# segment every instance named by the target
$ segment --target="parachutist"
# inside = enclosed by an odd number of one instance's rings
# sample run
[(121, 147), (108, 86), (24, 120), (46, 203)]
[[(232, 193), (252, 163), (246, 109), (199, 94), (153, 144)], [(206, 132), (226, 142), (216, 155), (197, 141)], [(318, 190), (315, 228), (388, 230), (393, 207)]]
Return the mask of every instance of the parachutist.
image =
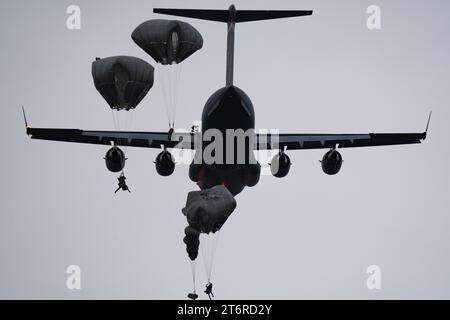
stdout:
[(193, 293), (189, 293), (187, 297), (190, 299), (195, 301), (198, 297), (198, 296), (195, 292)]
[(122, 173), (118, 179), (119, 183), (118, 184), (119, 188), (115, 191), (115, 194), (120, 190), (131, 192), (128, 187), (126, 183), (126, 178), (123, 172)]
[(210, 281), (206, 286), (205, 295), (206, 293), (211, 301), (213, 299), (210, 297), (214, 297), (214, 294), (212, 292), (213, 285)]
[(175, 128), (171, 127), (168, 132), (168, 140), (171, 141), (172, 139), (172, 137), (174, 133), (174, 129)]

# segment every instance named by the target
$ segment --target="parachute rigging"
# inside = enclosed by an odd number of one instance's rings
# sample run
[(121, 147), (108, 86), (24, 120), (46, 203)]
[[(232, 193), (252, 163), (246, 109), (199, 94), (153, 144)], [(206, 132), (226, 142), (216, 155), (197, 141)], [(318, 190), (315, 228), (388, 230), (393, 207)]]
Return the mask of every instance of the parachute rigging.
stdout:
[(178, 104), (179, 94), (179, 85), (181, 80), (182, 66), (181, 64), (172, 64), (174, 65), (169, 65), (158, 68), (158, 79), (160, 80), (163, 96), (167, 119), (169, 128), (175, 128), (176, 113)]
[[(194, 260), (195, 261), (191, 261), (192, 281), (193, 279), (193, 295), (196, 295), (196, 261)], [(196, 299), (195, 297), (194, 301)]]
[(204, 263), (205, 272), (208, 283), (212, 282), (211, 281), (214, 262), (215, 255), (220, 236), (220, 232), (212, 233), (208, 235), (204, 234), (201, 235), (201, 240), (202, 256)]

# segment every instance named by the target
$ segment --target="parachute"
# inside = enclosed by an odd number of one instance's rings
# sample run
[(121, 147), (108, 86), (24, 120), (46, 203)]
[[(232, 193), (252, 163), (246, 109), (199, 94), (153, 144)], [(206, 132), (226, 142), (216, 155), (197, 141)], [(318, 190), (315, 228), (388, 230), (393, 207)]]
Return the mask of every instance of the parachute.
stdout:
[(98, 58), (92, 64), (92, 74), (94, 82), (96, 88), (106, 101), (111, 108), (117, 110), (127, 110), (134, 109), (142, 100), (153, 86), (154, 78), (154, 68), (149, 64), (143, 60), (135, 57), (127, 56), (116, 56), (102, 59)]
[[(98, 58), (92, 63), (92, 74), (95, 86), (98, 91), (103, 97), (111, 108), (115, 130), (120, 130), (130, 131), (133, 120), (133, 112), (127, 112), (136, 108), (152, 87), (154, 82), (154, 68), (145, 61), (135, 57), (127, 56), (115, 56), (102, 59)], [(124, 174), (126, 146), (124, 151), (115, 146), (107, 153), (105, 158), (107, 167), (111, 172), (122, 172), (121, 178)], [(119, 114), (123, 111), (128, 111), (122, 116)]]
[(164, 98), (168, 123), (170, 128), (174, 128), (177, 105), (178, 103), (179, 87), (182, 65), (181, 63), (197, 51), (203, 47), (203, 39), (200, 33), (192, 26), (184, 21), (156, 19), (144, 22), (135, 29), (132, 34), (133, 41), (163, 67), (158, 71)]
[(144, 22), (135, 29), (132, 34), (132, 40), (156, 61), (164, 65), (176, 64), (180, 63), (197, 51), (203, 47), (203, 39), (200, 33), (192, 26), (188, 23), (175, 20), (170, 20), (157, 19)]
[(200, 235), (200, 232), (190, 226), (187, 226), (185, 230), (185, 236), (183, 240), (183, 241), (186, 245), (187, 249), (186, 249), (190, 259), (194, 262), (198, 256), (198, 252), (200, 243), (199, 239)]
[(195, 261), (198, 255), (200, 241), (201, 239), (202, 254), (208, 283), (211, 283), (213, 263), (218, 240), (218, 232), (236, 208), (237, 204), (233, 196), (225, 186), (216, 186), (210, 189), (190, 192), (187, 198), (186, 206), (182, 211), (186, 217), (189, 225), (185, 230), (186, 237), (183, 239), (187, 246), (187, 251), (190, 259), (195, 293)]
[(200, 232), (206, 234), (215, 233), (220, 230), (225, 222), (235, 209), (237, 205), (236, 201), (233, 196), (227, 188), (223, 186), (216, 186), (212, 188), (205, 190), (190, 192), (188, 195), (186, 206), (182, 211), (187, 218), (189, 225)]
[(199, 238), (200, 236), (200, 232), (189, 226), (185, 228), (185, 236), (183, 241), (186, 245), (186, 250), (191, 261), (191, 266), (193, 285), (193, 292), (188, 295), (189, 298), (194, 300), (198, 298), (198, 295), (196, 295), (196, 260), (198, 256), (199, 249), (200, 243)]

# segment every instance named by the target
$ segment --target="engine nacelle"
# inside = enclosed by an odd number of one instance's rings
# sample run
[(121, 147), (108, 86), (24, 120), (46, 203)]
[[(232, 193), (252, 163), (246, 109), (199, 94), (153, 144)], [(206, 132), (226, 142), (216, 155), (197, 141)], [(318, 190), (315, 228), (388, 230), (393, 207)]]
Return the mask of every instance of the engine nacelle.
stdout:
[(157, 157), (155, 161), (155, 165), (157, 173), (162, 176), (165, 177), (172, 175), (175, 169), (175, 161), (171, 153), (167, 151), (162, 151)]
[(105, 159), (106, 166), (109, 171), (116, 173), (122, 171), (125, 166), (125, 164), (126, 158), (124, 153), (121, 149), (117, 147), (113, 147), (107, 152), (104, 159)]
[(278, 178), (282, 178), (287, 176), (290, 170), (291, 165), (291, 161), (288, 155), (283, 152), (279, 152), (273, 159), (270, 165), (271, 168), (271, 172), (273, 176)]
[(333, 175), (337, 174), (340, 170), (342, 165), (343, 159), (341, 155), (338, 151), (334, 150), (329, 150), (324, 156), (321, 162), (323, 172), (327, 174), (328, 175)]

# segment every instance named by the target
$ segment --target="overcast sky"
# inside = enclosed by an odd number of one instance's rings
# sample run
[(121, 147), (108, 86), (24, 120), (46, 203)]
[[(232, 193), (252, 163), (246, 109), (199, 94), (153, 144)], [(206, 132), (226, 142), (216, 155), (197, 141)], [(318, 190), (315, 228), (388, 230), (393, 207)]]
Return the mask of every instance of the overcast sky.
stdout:
[[(247, 188), (237, 197), (238, 207), (221, 231), (213, 275), (217, 299), (332, 299), (450, 298), (449, 230), (450, 226), (449, 65), (450, 1), (437, 1), (245, 1), (235, 0), (237, 9), (314, 9), (314, 16), (236, 25), (235, 83), (251, 97), (255, 108), (257, 129), (276, 129), (288, 133), (423, 132), (429, 110), (434, 110), (427, 142), (417, 145), (343, 150), (344, 163), (340, 175), (325, 176), (318, 162), (325, 150), (290, 151), (293, 166), (289, 177), (280, 180), (266, 175), (255, 188)], [(25, 134), (20, 105), (25, 105), (31, 126), (114, 130), (110, 109), (94, 88), (90, 67), (94, 58), (123, 54), (144, 58), (160, 69), (129, 37), (136, 26), (148, 19), (165, 18), (151, 12), (154, 7), (212, 8), (225, 9), (232, 3), (224, 1), (90, 1), (0, 1), (1, 79), (2, 114), (0, 118), (2, 182), (0, 189), (0, 298), (106, 298), (183, 299), (192, 288), (190, 266), (182, 239), (186, 221), (181, 212), (188, 192), (198, 188), (188, 178), (188, 165), (178, 165), (173, 177), (163, 178), (156, 174), (153, 161), (159, 150), (129, 149), (126, 171), (132, 193), (113, 194), (117, 176), (108, 172), (102, 159), (108, 147), (29, 140)], [(202, 33), (205, 47), (183, 63), (177, 126), (187, 128), (200, 119), (205, 100), (225, 83), (226, 26), (218, 23), (184, 18)], [(153, 89), (135, 111), (133, 130), (167, 131), (167, 123), (160, 83), (157, 78)], [(66, 287), (66, 267), (79, 264), (82, 271), (82, 291), (69, 291)], [(366, 28), (366, 8), (373, 3), (381, 7), (382, 30), (371, 31)], [(368, 291), (366, 267), (377, 264), (382, 270), (382, 290)], [(73, 3), (81, 6), (81, 30), (66, 29), (66, 8)], [(201, 261), (198, 268), (199, 292), (206, 280)]]

